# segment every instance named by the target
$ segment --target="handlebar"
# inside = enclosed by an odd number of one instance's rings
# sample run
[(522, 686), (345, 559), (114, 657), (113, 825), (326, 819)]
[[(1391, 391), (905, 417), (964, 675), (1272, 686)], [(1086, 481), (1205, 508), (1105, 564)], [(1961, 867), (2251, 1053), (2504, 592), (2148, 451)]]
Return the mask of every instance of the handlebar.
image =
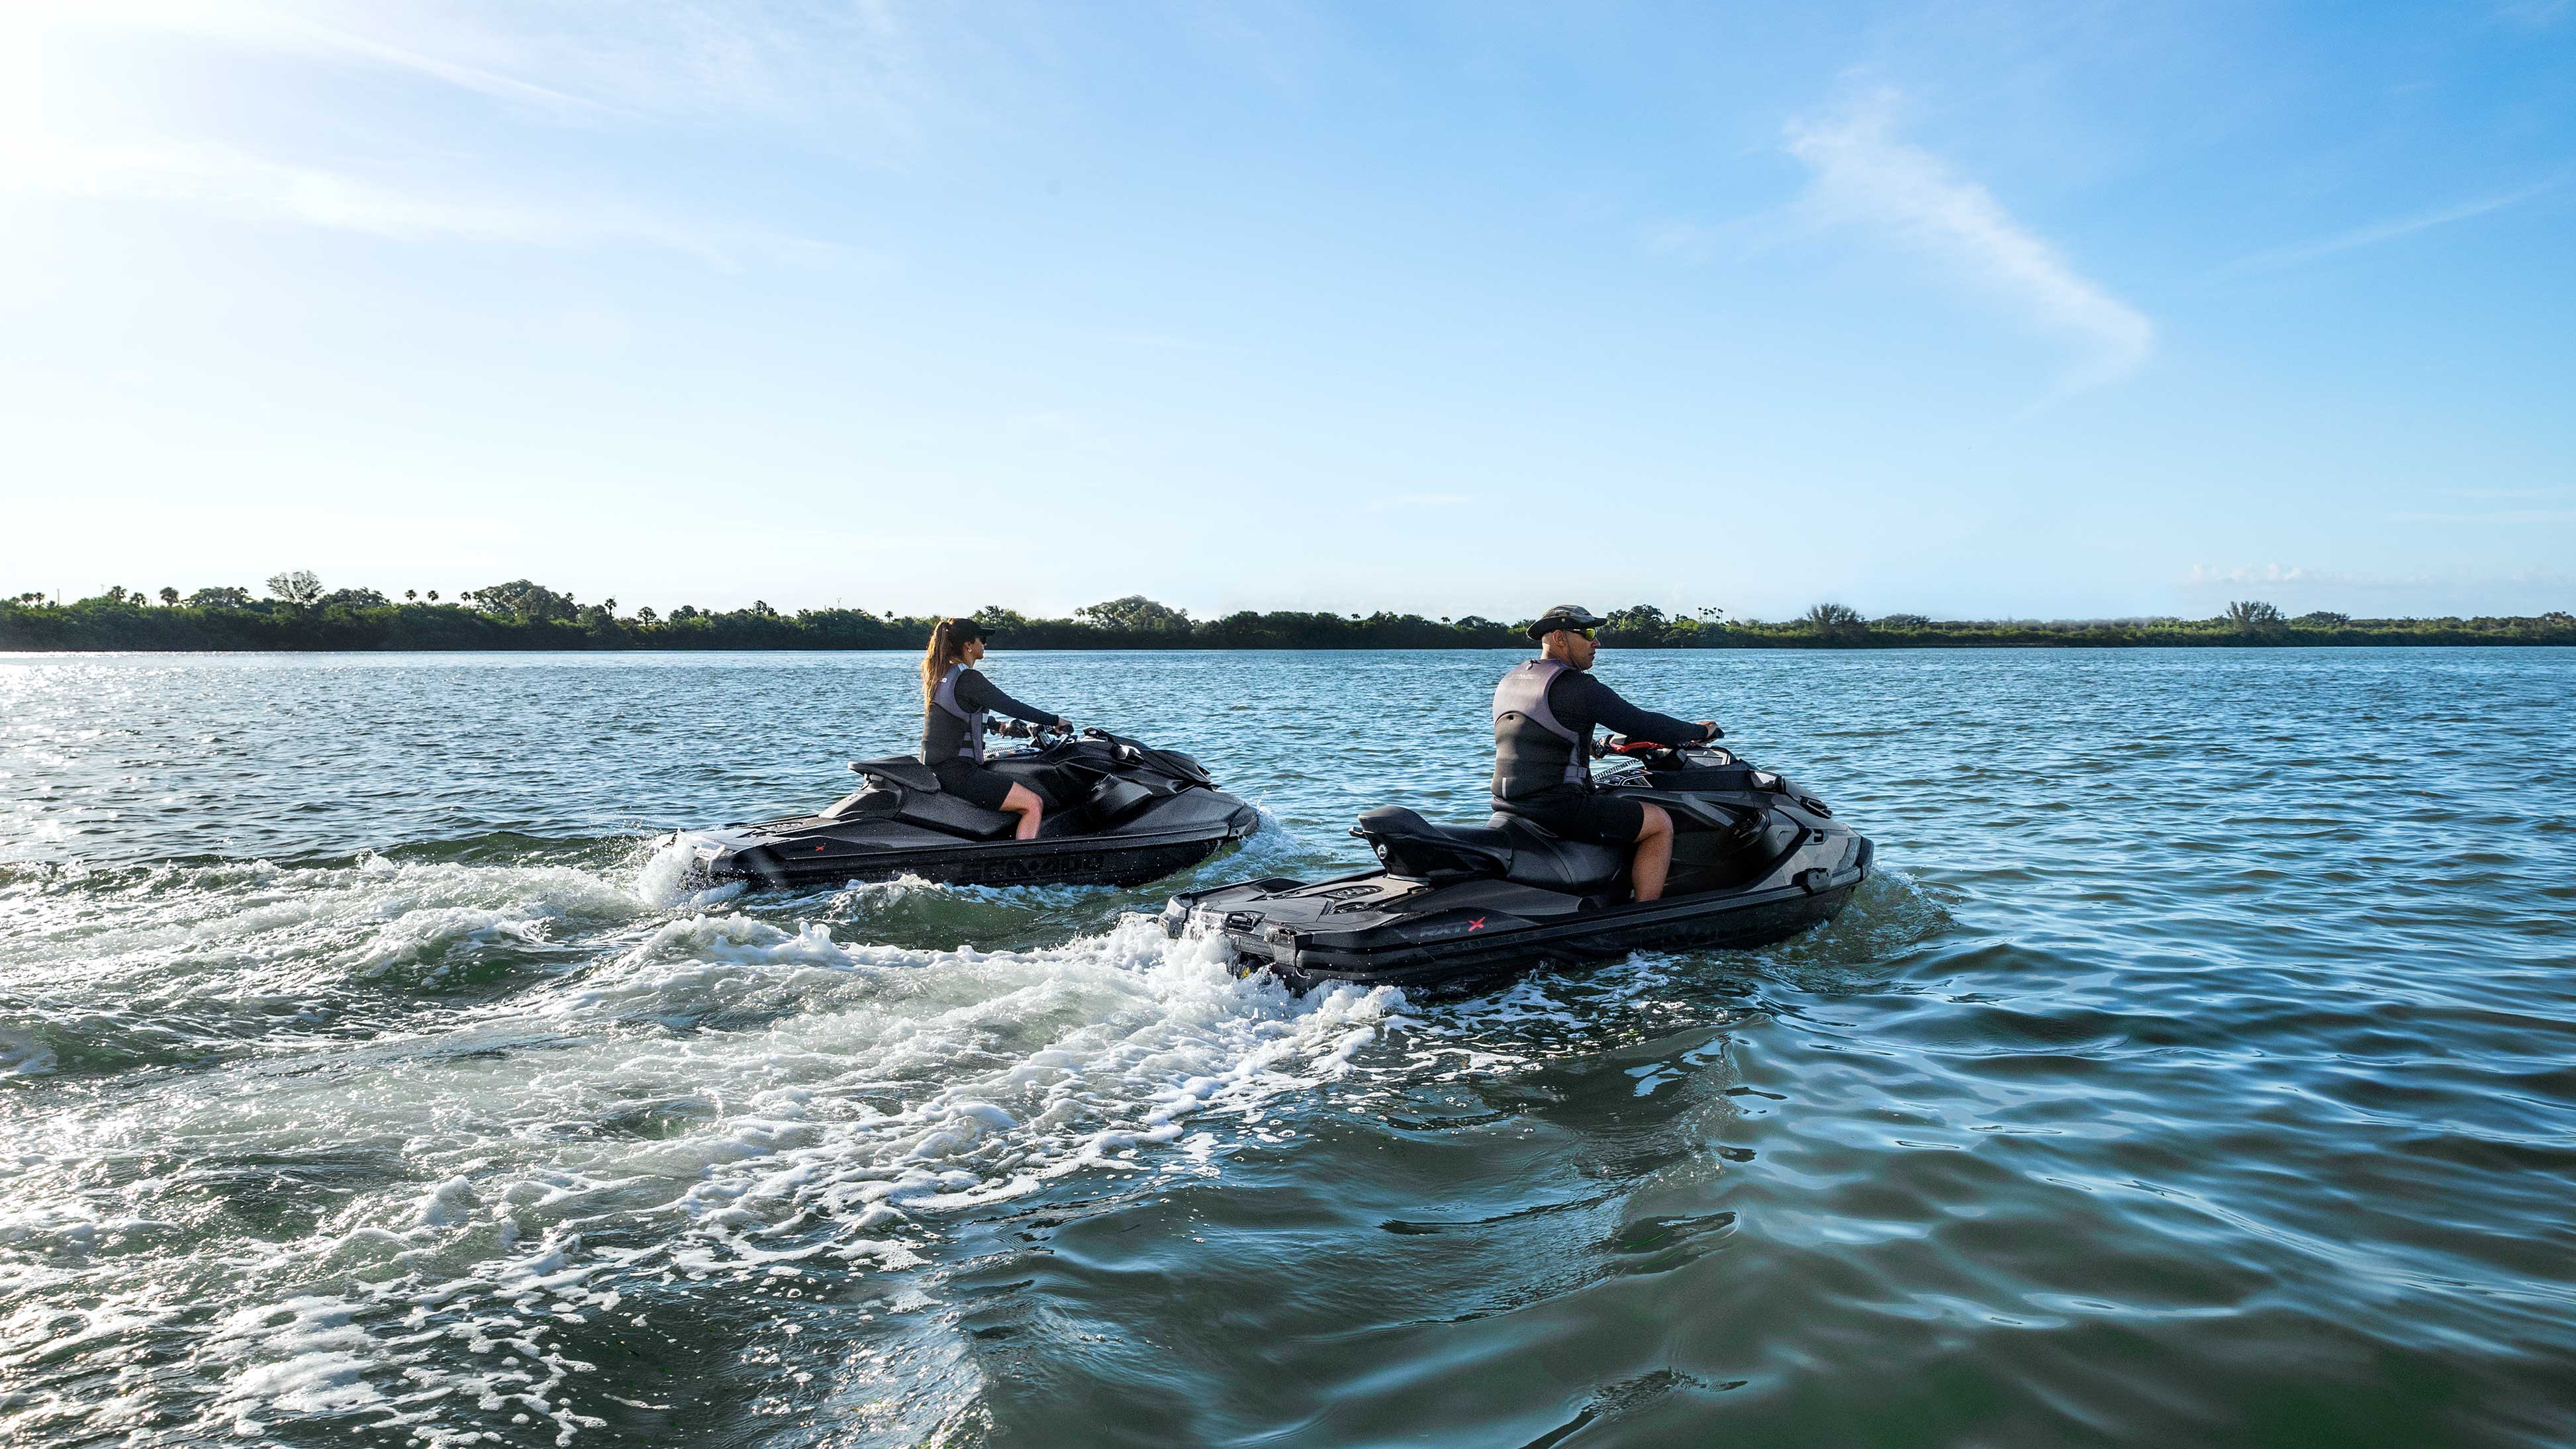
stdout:
[(1617, 734), (1606, 735), (1592, 745), (1591, 752), (1593, 758), (1605, 758), (1613, 755), (1635, 759), (1641, 759), (1660, 752), (1675, 751), (1713, 742), (1724, 737), (1724, 729), (1713, 726), (1707, 741), (1696, 741), (1686, 745), (1670, 746), (1657, 742), (1631, 739)]
[(1115, 746), (1123, 757), (1135, 754), (1136, 747), (1105, 729), (1097, 727), (1085, 727), (1073, 732), (1063, 730), (1052, 724), (1033, 724), (1013, 719), (1005, 719), (989, 724), (989, 731), (1006, 737), (1032, 740), (1041, 750), (1075, 738), (1101, 741)]

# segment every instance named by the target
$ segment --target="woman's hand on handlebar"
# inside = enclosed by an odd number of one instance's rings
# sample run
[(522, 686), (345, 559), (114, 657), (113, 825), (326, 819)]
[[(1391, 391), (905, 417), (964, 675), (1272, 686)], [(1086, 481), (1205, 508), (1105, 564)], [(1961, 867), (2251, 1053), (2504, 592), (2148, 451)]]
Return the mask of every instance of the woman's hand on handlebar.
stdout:
[(1706, 720), (1698, 722), (1706, 732), (1704, 741), (1714, 741), (1724, 737), (1724, 731), (1713, 721)]

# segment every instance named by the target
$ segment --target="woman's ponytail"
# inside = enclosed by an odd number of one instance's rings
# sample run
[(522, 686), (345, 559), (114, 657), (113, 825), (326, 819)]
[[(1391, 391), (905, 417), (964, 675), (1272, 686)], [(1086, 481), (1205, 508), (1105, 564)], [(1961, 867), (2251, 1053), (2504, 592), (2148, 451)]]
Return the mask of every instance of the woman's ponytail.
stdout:
[(925, 707), (932, 702), (941, 679), (950, 667), (962, 661), (965, 645), (972, 636), (967, 633), (967, 620), (951, 618), (939, 621), (932, 629), (922, 664), (922, 688)]

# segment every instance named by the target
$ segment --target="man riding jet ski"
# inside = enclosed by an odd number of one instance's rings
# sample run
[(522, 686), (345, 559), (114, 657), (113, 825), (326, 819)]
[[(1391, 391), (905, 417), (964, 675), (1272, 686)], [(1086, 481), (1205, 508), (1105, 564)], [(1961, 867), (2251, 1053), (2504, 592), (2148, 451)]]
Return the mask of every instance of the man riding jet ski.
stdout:
[(694, 870), (712, 880), (745, 879), (775, 888), (911, 876), (962, 884), (1073, 884), (1140, 885), (1190, 866), (1259, 829), (1259, 814), (1250, 804), (1217, 789), (1209, 772), (1192, 757), (1094, 729), (1072, 733), (1004, 725), (999, 732), (1030, 736), (1032, 747), (990, 755), (980, 767), (1043, 801), (1044, 815), (1032, 839), (1013, 838), (1021, 816), (985, 807), (946, 790), (933, 769), (908, 756), (851, 762), (861, 788), (816, 814), (681, 833), (676, 840), (695, 847)]
[(1620, 793), (1595, 791), (1589, 766), (1593, 729), (1597, 724), (1631, 737), (1678, 745), (1702, 743), (1723, 736), (1713, 721), (1688, 722), (1634, 707), (1589, 673), (1597, 652), (1593, 631), (1608, 621), (1578, 606), (1559, 604), (1528, 626), (1527, 633), (1541, 643), (1541, 657), (1510, 670), (1496, 688), (1492, 708), (1497, 757), (1492, 786), (1495, 811), (1520, 817), (1561, 838), (1618, 847), (1634, 845), (1630, 868), (1636, 901), (1658, 900), (1665, 887), (1674, 831), (1671, 816), (1658, 805)]
[[(1241, 971), (1271, 969), (1293, 983), (1450, 984), (1552, 959), (1600, 958), (1643, 948), (1764, 945), (1833, 918), (1868, 873), (1874, 849), (1814, 796), (1712, 744), (1718, 728), (1639, 710), (1587, 676), (1600, 618), (1573, 606), (1556, 607), (1530, 628), (1546, 652), (1506, 675), (1494, 695), (1496, 813), (1481, 827), (1439, 825), (1397, 806), (1364, 812), (1351, 833), (1371, 844), (1383, 870), (1311, 884), (1273, 877), (1177, 896), (1164, 913), (1166, 931), (1221, 933)], [(1597, 781), (1589, 762), (1613, 753), (1638, 763)], [(1594, 748), (1590, 730), (1598, 722), (1633, 732)]]

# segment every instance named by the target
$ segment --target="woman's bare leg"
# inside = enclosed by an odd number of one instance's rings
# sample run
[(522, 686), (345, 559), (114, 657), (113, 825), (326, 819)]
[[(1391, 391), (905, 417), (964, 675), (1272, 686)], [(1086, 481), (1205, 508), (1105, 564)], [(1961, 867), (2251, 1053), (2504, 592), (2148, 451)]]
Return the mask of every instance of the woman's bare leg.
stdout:
[[(1038, 832), (1043, 810), (1042, 800), (1023, 785), (1014, 783), (1001, 806), (1002, 811), (1018, 816), (1015, 839), (1025, 841), (1033, 838)], [(1669, 856), (1669, 825), (1667, 824), (1667, 856)], [(1658, 881), (1662, 878), (1659, 870)]]

